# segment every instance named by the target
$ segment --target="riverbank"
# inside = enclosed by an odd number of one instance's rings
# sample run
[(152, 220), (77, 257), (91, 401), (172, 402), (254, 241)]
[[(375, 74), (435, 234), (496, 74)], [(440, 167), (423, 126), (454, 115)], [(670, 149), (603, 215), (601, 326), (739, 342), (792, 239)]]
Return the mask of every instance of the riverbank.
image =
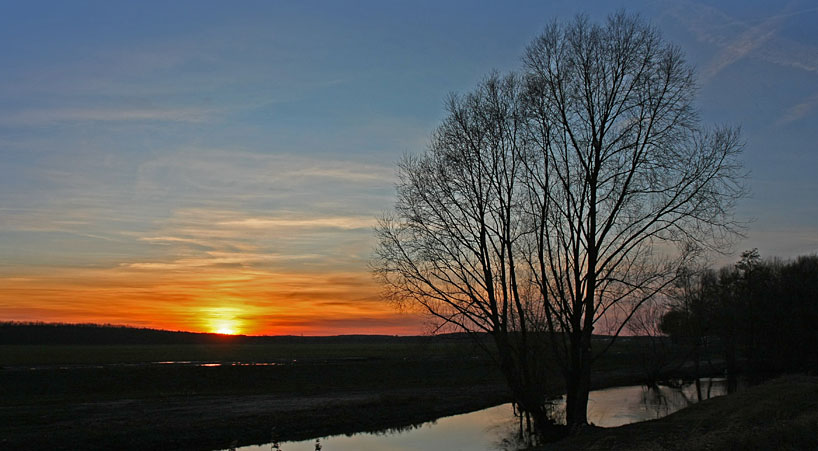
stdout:
[(800, 376), (785, 376), (731, 395), (710, 399), (681, 410), (662, 419), (611, 428), (589, 428), (579, 435), (534, 449), (538, 451), (567, 450), (770, 450), (774, 449), (805, 450), (818, 450), (818, 377)]

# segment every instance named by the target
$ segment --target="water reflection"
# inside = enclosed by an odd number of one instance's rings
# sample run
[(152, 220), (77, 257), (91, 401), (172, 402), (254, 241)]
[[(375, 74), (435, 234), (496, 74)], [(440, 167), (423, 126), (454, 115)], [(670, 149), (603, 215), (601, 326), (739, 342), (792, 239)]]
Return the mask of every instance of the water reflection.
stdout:
[[(209, 367), (247, 366), (279, 366), (283, 363), (277, 362), (242, 362), (238, 361), (230, 362), (211, 362), (189, 361), (160, 361), (158, 362), (150, 362), (154, 365), (165, 365), (186, 366)], [(139, 363), (134, 365), (140, 365)]]
[[(618, 387), (594, 391), (589, 395), (588, 416), (589, 422), (600, 427), (614, 427), (637, 422), (661, 418), (688, 406), (699, 400), (695, 383), (675, 383), (649, 388), (645, 386), (636, 386)], [(727, 393), (727, 384), (725, 378), (707, 378), (699, 380), (703, 399), (720, 396)], [(564, 425), (564, 397), (555, 404), (555, 419)]]
[[(274, 450), (291, 451), (315, 451), (317, 442), (326, 451), (406, 451), (410, 450), (449, 451), (512, 451), (524, 448), (526, 444), (520, 434), (520, 422), (511, 403), (471, 413), (442, 418), (432, 422), (386, 430), (375, 433), (363, 433), (346, 436), (341, 435), (303, 441), (278, 443), (277, 449), (271, 444), (238, 448), (247, 451)], [(675, 382), (649, 389), (643, 386), (625, 386), (593, 391), (589, 398), (588, 417), (590, 422), (600, 427), (614, 427), (630, 423), (660, 418), (697, 402), (701, 391), (702, 399), (724, 395), (727, 391), (727, 380), (722, 378), (701, 379), (698, 391), (695, 383)], [(552, 407), (553, 419), (564, 424), (564, 398), (555, 401)]]
[[(479, 451), (514, 450), (518, 449), (514, 438), (517, 425), (517, 421), (514, 417), (511, 403), (498, 406), (471, 413), (442, 418), (435, 421), (405, 428), (394, 428), (392, 432), (364, 433), (347, 436), (341, 435), (321, 438), (320, 443), (324, 451), (403, 451), (414, 450)], [(315, 439), (296, 442), (281, 442), (278, 449), (285, 451), (315, 451)], [(242, 447), (241, 450), (270, 451), (272, 443), (265, 445)]]

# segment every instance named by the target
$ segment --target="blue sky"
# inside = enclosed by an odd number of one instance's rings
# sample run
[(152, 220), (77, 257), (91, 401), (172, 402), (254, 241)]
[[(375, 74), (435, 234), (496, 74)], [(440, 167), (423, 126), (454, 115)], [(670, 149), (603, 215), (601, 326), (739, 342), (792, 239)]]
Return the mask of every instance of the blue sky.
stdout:
[[(699, 105), (706, 123), (742, 125), (751, 197), (740, 202), (737, 217), (751, 222), (735, 253), (757, 246), (763, 256), (789, 257), (818, 252), (818, 8), (812, 2), (736, 2), (635, 1), (621, 2), (117, 2), (4, 2), (0, 2), (0, 307), (0, 319), (80, 319), (155, 326), (156, 321), (127, 307), (138, 301), (170, 316), (170, 326), (207, 331), (220, 321), (231, 321), (248, 331), (258, 318), (302, 331), (361, 329), (381, 324), (418, 329), (418, 320), (398, 316), (381, 301), (367, 271), (374, 219), (394, 203), (394, 165), (402, 154), (422, 151), (442, 115), (445, 95), (470, 89), (491, 70), (516, 70), (524, 48), (551, 21), (583, 12), (598, 20), (619, 7), (642, 15), (682, 48), (699, 73)], [(720, 262), (734, 262), (735, 255), (715, 258)]]

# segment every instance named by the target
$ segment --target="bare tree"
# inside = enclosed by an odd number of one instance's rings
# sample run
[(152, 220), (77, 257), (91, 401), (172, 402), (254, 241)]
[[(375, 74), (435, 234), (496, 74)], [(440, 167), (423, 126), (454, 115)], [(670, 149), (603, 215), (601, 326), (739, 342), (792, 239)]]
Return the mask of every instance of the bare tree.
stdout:
[(521, 227), (519, 207), (523, 188), (520, 175), (524, 169), (519, 156), (525, 119), (522, 114), (521, 87), (516, 76), (500, 77), (493, 74), (473, 92), (463, 97), (453, 96), (448, 101), (448, 115), (434, 135), (429, 150), (421, 156), (404, 158), (398, 169), (396, 215), (382, 219), (378, 228), (380, 244), (376, 252), (375, 273), (387, 288), (389, 297), (400, 303), (416, 303), (447, 325), (469, 332), (475, 331), (491, 334), (497, 346), (500, 366), (522, 410), (535, 415), (544, 414), (544, 369), (543, 348), (531, 326), (542, 323), (530, 320), (542, 308), (538, 293), (531, 291), (525, 260), (518, 260), (518, 242), (527, 231)]
[[(570, 427), (585, 425), (592, 364), (644, 304), (671, 285), (679, 272), (705, 250), (720, 248), (736, 227), (730, 216), (734, 202), (742, 195), (739, 131), (727, 128), (703, 131), (692, 103), (695, 92), (694, 75), (678, 48), (664, 42), (658, 32), (637, 17), (619, 13), (597, 26), (581, 15), (569, 24), (552, 23), (527, 49), (522, 76), (490, 77), (469, 95), (450, 98), (448, 115), (434, 135), (429, 150), (419, 157), (408, 157), (400, 164), (396, 214), (381, 221), (375, 271), (395, 301), (420, 305), (444, 323), (464, 330), (490, 332), (497, 344), (501, 366), (523, 410), (545, 413), (544, 361), (553, 355), (563, 371), (567, 392), (566, 419)], [(612, 337), (595, 351), (592, 347), (595, 329)]]
[[(664, 42), (657, 31), (635, 16), (620, 13), (609, 17), (605, 25), (591, 24), (584, 15), (565, 25), (554, 23), (530, 45), (524, 58), (527, 90), (529, 136), (536, 154), (527, 159), (530, 222), (537, 228), (527, 257), (548, 312), (555, 353), (565, 372), (567, 389), (567, 422), (572, 426), (585, 424), (592, 362), (610, 345), (639, 307), (671, 284), (680, 270), (704, 250), (720, 247), (736, 228), (730, 216), (734, 201), (742, 195), (739, 131), (727, 128), (703, 131), (692, 103), (695, 92), (694, 74), (677, 47)], [(591, 350), (593, 333), (600, 324), (612, 338), (595, 353)]]

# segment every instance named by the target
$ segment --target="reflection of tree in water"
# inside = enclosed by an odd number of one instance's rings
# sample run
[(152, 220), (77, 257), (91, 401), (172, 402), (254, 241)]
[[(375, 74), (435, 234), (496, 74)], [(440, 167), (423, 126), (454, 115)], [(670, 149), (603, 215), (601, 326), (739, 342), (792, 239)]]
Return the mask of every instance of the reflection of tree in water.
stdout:
[[(380, 429), (372, 431), (364, 431), (377, 436), (384, 436), (402, 433), (411, 431), (419, 429), (427, 425), (430, 426), (436, 425), (437, 420), (430, 421), (410, 424), (409, 425), (397, 426), (384, 429)], [(346, 434), (347, 437), (351, 437), (360, 433), (352, 433)]]
[(556, 440), (564, 436), (565, 412), (562, 398), (556, 398), (547, 401), (545, 407), (545, 416), (548, 420), (543, 425), (541, 421), (535, 424), (531, 415), (520, 409), (516, 403), (512, 403), (514, 421), (506, 426), (506, 430), (498, 434), (499, 439), (494, 444), (494, 448), (501, 451), (516, 451), (522, 449), (526, 449)]
[(494, 447), (498, 450), (503, 451), (514, 451), (531, 447), (536, 444), (532, 427), (531, 416), (522, 410), (516, 403), (512, 403), (514, 421), (506, 425), (503, 431), (497, 434), (498, 440), (494, 443)]
[[(665, 416), (681, 407), (676, 407), (680, 401), (676, 395), (680, 393), (674, 389), (660, 386), (648, 387), (643, 389), (641, 402), (647, 412), (652, 412), (654, 418), (660, 418)], [(683, 395), (681, 398), (685, 399)]]
[[(420, 422), (401, 426), (397, 426), (383, 429), (369, 430), (364, 430), (352, 433), (345, 433), (345, 437), (353, 437), (362, 434), (369, 434), (377, 436), (389, 436), (412, 431), (419, 429), (425, 426), (433, 426), (438, 422), (434, 420), (432, 421)], [(275, 429), (274, 427), (271, 432), (271, 451), (285, 451), (277, 437)], [(319, 451), (323, 450), (323, 445), (320, 440), (320, 438), (315, 438), (315, 451)]]
[[(277, 441), (273, 441), (271, 446), (271, 450), (274, 451), (283, 451), (279, 442)], [(315, 439), (314, 450), (317, 451), (322, 451), (323, 448), (320, 441), (320, 437)]]
[(271, 450), (276, 451), (281, 451), (281, 447), (279, 441), (279, 437), (275, 426), (273, 426), (270, 433), (271, 435)]
[(700, 379), (693, 382), (687, 382), (680, 380), (671, 380), (662, 385), (643, 389), (641, 402), (647, 412), (654, 412), (654, 418), (660, 418), (682, 409), (702, 400), (724, 394), (723, 388), (719, 384), (724, 381), (709, 379)]

